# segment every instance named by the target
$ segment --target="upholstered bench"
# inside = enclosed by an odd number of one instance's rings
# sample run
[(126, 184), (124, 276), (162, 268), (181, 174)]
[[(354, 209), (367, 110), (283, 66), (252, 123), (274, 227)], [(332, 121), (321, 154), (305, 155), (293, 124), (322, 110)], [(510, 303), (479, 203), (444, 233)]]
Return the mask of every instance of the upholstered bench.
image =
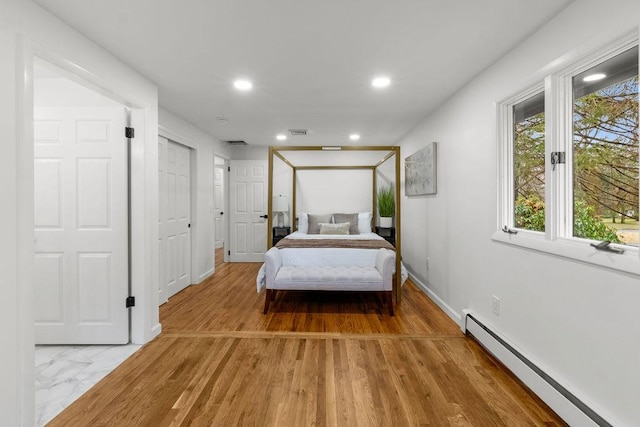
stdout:
[(388, 305), (390, 316), (394, 315), (392, 299), (393, 275), (395, 267), (395, 255), (393, 251), (386, 249), (379, 249), (376, 254), (375, 265), (339, 265), (335, 266), (321, 265), (285, 265), (278, 249), (274, 247), (265, 253), (266, 280), (266, 291), (264, 313), (268, 312), (270, 302), (274, 299), (277, 290), (344, 291), (366, 291), (383, 292)]

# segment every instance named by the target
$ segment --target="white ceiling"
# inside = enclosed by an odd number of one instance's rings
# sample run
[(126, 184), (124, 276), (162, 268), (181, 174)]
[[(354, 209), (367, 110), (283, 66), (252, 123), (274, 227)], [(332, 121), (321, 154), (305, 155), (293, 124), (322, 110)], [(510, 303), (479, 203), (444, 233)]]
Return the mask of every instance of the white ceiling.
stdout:
[[(155, 82), (159, 88), (160, 106), (222, 140), (245, 140), (251, 145), (350, 145), (348, 134), (355, 132), (362, 134), (359, 145), (393, 145), (431, 111), (481, 71), (497, 60), (569, 4), (571, 0), (164, 0), (34, 0), (40, 5)], [(310, 135), (293, 137), (284, 142), (276, 141), (274, 136), (291, 128), (308, 128)], [(369, 82), (377, 74), (387, 74), (392, 80), (391, 87), (374, 91)], [(231, 84), (238, 77), (249, 78), (255, 84), (252, 91), (240, 94)], [(228, 123), (218, 122), (217, 117), (227, 117)]]

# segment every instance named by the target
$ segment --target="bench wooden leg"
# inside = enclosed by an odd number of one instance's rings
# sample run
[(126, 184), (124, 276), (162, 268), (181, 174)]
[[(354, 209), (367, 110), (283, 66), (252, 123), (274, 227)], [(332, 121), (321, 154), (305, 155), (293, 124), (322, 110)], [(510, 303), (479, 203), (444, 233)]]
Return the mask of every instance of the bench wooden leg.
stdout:
[(386, 300), (388, 307), (390, 316), (394, 317), (393, 297), (393, 292), (391, 291), (385, 291)]
[(275, 298), (275, 292), (277, 291), (270, 289), (266, 289), (265, 300), (264, 310), (263, 313), (267, 315), (269, 307), (271, 301)]

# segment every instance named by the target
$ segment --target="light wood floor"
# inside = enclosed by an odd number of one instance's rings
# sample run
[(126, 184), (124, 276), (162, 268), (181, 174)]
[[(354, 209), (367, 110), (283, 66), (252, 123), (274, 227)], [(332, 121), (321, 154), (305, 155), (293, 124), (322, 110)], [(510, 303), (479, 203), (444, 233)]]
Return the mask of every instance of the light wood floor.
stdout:
[(159, 310), (164, 333), (139, 351), (51, 422), (49, 426), (210, 426), (254, 425), (261, 426), (387, 426), (432, 425), (480, 426), (565, 425), (554, 413), (471, 339), (465, 336), (456, 325), (409, 281), (403, 289), (403, 301), (393, 318), (374, 296), (342, 293), (279, 293), (267, 316), (262, 314), (263, 294), (256, 294), (255, 279), (259, 264), (223, 264), (218, 250), (215, 275), (198, 286), (192, 286), (172, 298)]

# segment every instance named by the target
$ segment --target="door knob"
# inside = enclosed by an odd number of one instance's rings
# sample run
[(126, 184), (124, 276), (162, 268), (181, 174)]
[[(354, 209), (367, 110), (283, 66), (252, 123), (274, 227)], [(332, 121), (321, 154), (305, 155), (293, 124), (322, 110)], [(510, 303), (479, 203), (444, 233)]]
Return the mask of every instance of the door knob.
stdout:
[(267, 219), (268, 217), (268, 215), (266, 214), (264, 215), (259, 216), (262, 218), (263, 218)]

